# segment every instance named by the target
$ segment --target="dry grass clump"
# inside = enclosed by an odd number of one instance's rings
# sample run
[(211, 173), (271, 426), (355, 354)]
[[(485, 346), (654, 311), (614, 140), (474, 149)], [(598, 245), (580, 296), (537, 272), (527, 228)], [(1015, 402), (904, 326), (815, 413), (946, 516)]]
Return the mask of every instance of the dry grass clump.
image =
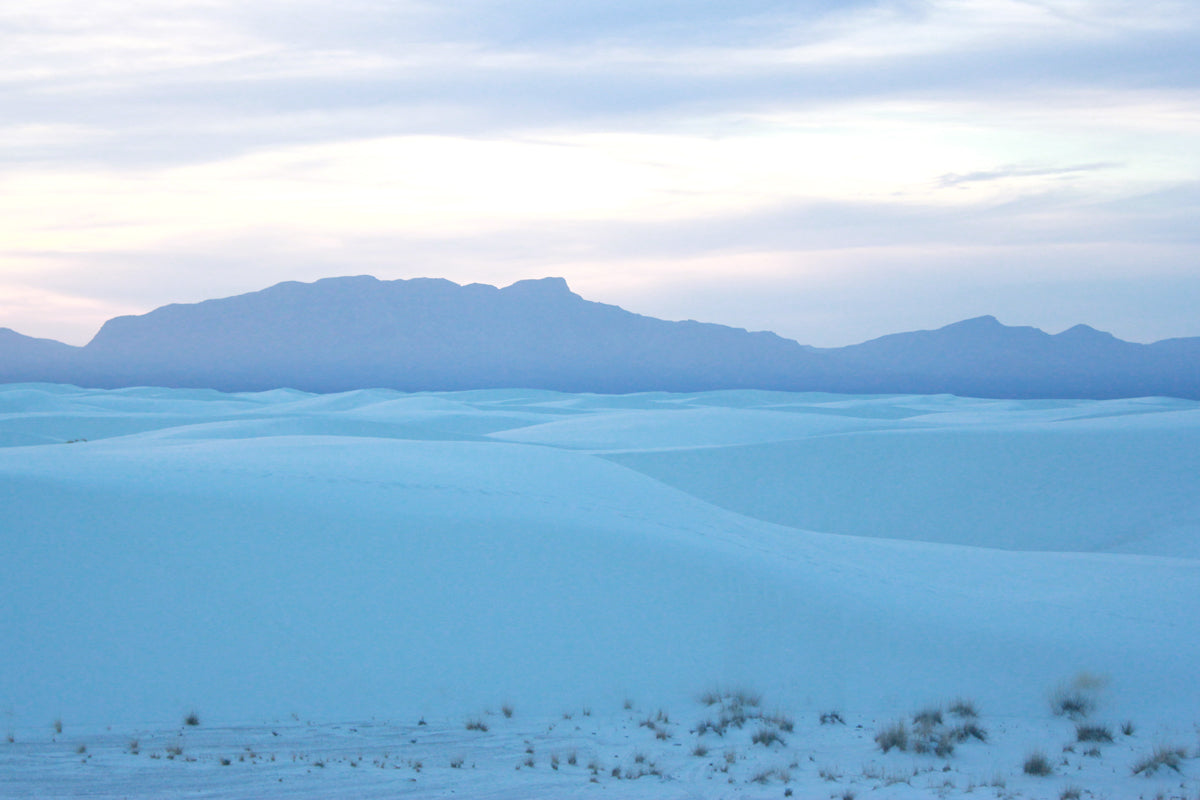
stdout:
[(1164, 766), (1177, 772), (1180, 771), (1180, 761), (1187, 756), (1185, 748), (1163, 745), (1159, 745), (1152, 753), (1136, 763), (1132, 768), (1134, 774), (1152, 775)]
[(1081, 723), (1076, 725), (1077, 742), (1104, 742), (1111, 743), (1113, 740), (1113, 735), (1111, 729), (1106, 725)]
[(1082, 719), (1092, 713), (1097, 705), (1099, 693), (1107, 683), (1106, 678), (1082, 671), (1069, 682), (1060, 686), (1052, 692), (1050, 699), (1051, 711), (1058, 716), (1067, 716), (1073, 719)]
[(1025, 761), (1023, 767), (1023, 773), (1035, 776), (1047, 776), (1053, 774), (1053, 768), (1049, 760), (1045, 754), (1039, 751), (1035, 751), (1028, 756)]
[(955, 716), (966, 719), (975, 719), (978, 715), (977, 708), (972, 700), (965, 698), (957, 698), (950, 704), (948, 709), (949, 713)]
[(909, 734), (906, 723), (902, 719), (880, 730), (875, 737), (876, 742), (885, 754), (894, 748), (903, 752), (908, 750)]

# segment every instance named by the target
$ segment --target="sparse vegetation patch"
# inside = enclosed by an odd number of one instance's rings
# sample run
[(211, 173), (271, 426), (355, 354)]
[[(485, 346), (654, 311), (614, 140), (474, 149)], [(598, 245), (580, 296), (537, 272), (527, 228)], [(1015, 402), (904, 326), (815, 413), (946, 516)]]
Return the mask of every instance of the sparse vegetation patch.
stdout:
[(1023, 773), (1035, 776), (1047, 776), (1053, 774), (1053, 768), (1049, 760), (1043, 752), (1039, 751), (1035, 751), (1028, 756), (1023, 765)]
[(1154, 775), (1161, 767), (1166, 767), (1177, 772), (1180, 771), (1180, 761), (1186, 757), (1186, 749), (1179, 747), (1160, 745), (1149, 755), (1135, 763), (1132, 768), (1134, 774)]

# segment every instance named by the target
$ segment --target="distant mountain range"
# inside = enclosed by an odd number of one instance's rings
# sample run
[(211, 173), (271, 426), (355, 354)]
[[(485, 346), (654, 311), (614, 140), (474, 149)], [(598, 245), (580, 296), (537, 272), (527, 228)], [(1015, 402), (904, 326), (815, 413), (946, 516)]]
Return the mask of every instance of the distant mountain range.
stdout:
[(1108, 398), (1158, 395), (1200, 399), (1200, 337), (1173, 339), (1150, 344), (1129, 343), (1081, 324), (1054, 336), (1032, 327), (1007, 327), (989, 315), (933, 330), (901, 333), (842, 348), (813, 348), (775, 335), (707, 323), (663, 321), (581, 298), (560, 278), (521, 281), (505, 288), (432, 279), (383, 281), (363, 276), (324, 279), (311, 284), (286, 282), (258, 292), (193, 304), (167, 305), (143, 315), (113, 318), (83, 348), (0, 329), (0, 382), (56, 382), (103, 388), (143, 385), (249, 391), (286, 387), (321, 393), (379, 386), (409, 391), (512, 387), (607, 393), (749, 388), (852, 393), (939, 393), (998, 398)]

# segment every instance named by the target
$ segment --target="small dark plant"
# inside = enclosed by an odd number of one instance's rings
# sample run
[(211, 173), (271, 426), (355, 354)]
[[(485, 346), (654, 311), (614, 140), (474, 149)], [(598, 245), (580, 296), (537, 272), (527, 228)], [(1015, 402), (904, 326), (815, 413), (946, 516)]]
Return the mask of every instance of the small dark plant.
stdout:
[(785, 743), (776, 730), (769, 728), (761, 728), (752, 735), (752, 743), (767, 746), (777, 743), (784, 745)]
[(987, 731), (974, 722), (966, 722), (952, 729), (951, 733), (957, 741), (964, 742), (971, 738), (974, 738), (981, 742), (987, 742)]
[(1134, 765), (1132, 769), (1134, 774), (1143, 774), (1150, 775), (1155, 773), (1160, 767), (1166, 767), (1178, 772), (1181, 759), (1186, 757), (1186, 752), (1184, 748), (1161, 745), (1156, 747), (1152, 754), (1142, 759)]
[(919, 726), (931, 727), (942, 724), (943, 720), (943, 715), (941, 709), (937, 708), (927, 708), (918, 712), (913, 715), (913, 724)]
[(960, 698), (952, 702), (948, 709), (949, 713), (962, 718), (974, 718), (979, 716), (974, 702), (968, 699)]
[(820, 724), (845, 724), (845, 722), (841, 715), (836, 711), (831, 711), (820, 714)]
[(1047, 776), (1053, 774), (1053, 768), (1049, 760), (1043, 752), (1036, 751), (1027, 757), (1023, 766), (1023, 770), (1025, 774), (1037, 776)]
[(901, 720), (886, 727), (878, 732), (875, 737), (876, 742), (885, 754), (893, 748), (903, 751), (908, 750), (908, 730), (906, 724)]
[(184, 721), (185, 725), (194, 727), (200, 725), (200, 719), (197, 712), (193, 711), (186, 714)]
[(1082, 742), (1113, 742), (1113, 737), (1111, 730), (1108, 726), (1096, 724), (1082, 724), (1076, 724), (1077, 741)]

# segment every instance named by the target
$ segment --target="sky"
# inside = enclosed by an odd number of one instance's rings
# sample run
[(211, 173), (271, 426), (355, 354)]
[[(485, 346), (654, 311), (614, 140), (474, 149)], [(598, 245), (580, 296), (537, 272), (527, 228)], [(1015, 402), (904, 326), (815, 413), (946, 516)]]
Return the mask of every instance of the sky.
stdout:
[(695, 319), (775, 332), (813, 346), (836, 346), (987, 314), (1054, 333), (1083, 322), (1134, 342), (1200, 334), (1200, 6), (1191, 0), (500, 0), (43, 0), (0, 5), (0, 327), (83, 345), (110, 317), (261, 289), (281, 281), (366, 273), (382, 279), (430, 277), (503, 286), (528, 277), (561, 276), (582, 296), (666, 319)]

